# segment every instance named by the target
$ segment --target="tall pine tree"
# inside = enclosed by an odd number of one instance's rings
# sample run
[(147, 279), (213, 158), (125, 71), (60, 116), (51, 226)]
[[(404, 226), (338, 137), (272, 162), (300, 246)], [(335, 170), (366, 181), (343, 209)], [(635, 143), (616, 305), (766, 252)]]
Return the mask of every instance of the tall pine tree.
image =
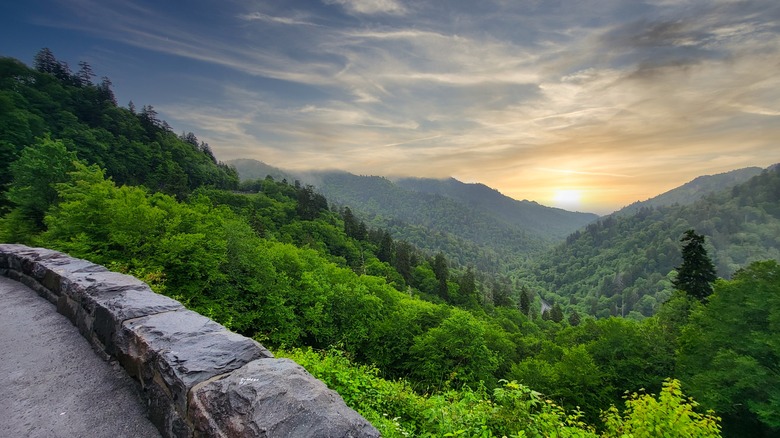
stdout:
[(673, 284), (676, 288), (685, 292), (690, 296), (696, 298), (701, 301), (705, 301), (713, 291), (712, 283), (717, 279), (715, 268), (704, 246), (705, 239), (703, 235), (696, 234), (694, 230), (691, 229), (686, 231), (681, 239), (683, 244), (682, 251), (682, 264), (676, 268), (678, 274)]

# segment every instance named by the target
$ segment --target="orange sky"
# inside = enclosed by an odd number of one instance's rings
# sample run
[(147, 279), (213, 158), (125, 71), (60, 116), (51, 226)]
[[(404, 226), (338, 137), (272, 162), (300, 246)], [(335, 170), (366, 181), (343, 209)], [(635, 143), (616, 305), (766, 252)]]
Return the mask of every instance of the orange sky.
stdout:
[(353, 173), (389, 176), (450, 177), (487, 184), (512, 197), (604, 214), (638, 200), (647, 199), (700, 176), (748, 166), (764, 167), (780, 161), (780, 1), (764, 0), (747, 2), (591, 0), (560, 2), (354, 0), (219, 2), (195, 0), (192, 7), (181, 8), (154, 1), (42, 0), (38, 2), (5, 2), (0, 9), (0, 53), (27, 60), (43, 45), (71, 64), (87, 60), (98, 75), (111, 77), (120, 104), (151, 105), (178, 132), (191, 131), (210, 144), (218, 159), (252, 158), (287, 169), (342, 169)]

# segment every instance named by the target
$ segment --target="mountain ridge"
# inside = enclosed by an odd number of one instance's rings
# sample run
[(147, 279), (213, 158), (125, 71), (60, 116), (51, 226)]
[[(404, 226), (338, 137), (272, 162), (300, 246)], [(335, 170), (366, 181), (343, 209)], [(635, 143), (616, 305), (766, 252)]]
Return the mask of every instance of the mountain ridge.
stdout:
[(263, 173), (296, 180), (313, 186), (334, 204), (343, 207), (348, 207), (362, 220), (372, 227), (387, 229), (395, 238), (403, 239), (431, 253), (442, 252), (458, 265), (471, 265), (487, 272), (504, 272), (517, 266), (529, 256), (544, 251), (573, 231), (597, 219), (596, 214), (576, 213), (541, 205), (531, 201), (516, 201), (483, 184), (465, 184), (453, 178), (446, 180), (421, 179), (427, 183), (449, 184), (449, 189), (444, 192), (416, 187), (413, 180), (407, 179), (399, 183), (387, 177), (377, 176), (361, 176), (342, 171), (288, 172), (258, 161), (253, 168), (251, 160), (241, 160), (236, 168), (241, 178), (264, 178)]
[(611, 214), (618, 215), (630, 215), (645, 207), (655, 207), (668, 206), (676, 204), (688, 205), (706, 196), (738, 185), (761, 173), (764, 169), (753, 166), (711, 175), (701, 175), (682, 185), (644, 201), (636, 201)]
[(688, 205), (644, 206), (632, 214), (607, 216), (570, 235), (565, 242), (527, 266), (520, 275), (536, 288), (545, 292), (548, 300), (600, 317), (612, 316), (651, 316), (673, 293), (674, 268), (680, 264), (680, 237), (689, 228), (706, 237), (706, 248), (716, 266), (718, 275), (727, 279), (751, 262), (770, 259), (780, 260), (780, 168), (773, 166), (744, 182), (704, 196)]

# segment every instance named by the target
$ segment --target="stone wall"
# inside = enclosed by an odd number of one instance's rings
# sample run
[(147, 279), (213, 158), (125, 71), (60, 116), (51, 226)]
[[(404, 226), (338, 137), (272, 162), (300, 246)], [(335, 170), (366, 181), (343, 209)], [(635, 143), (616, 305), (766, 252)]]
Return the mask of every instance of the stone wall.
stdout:
[(177, 301), (155, 293), (144, 283), (133, 277), (109, 271), (104, 267), (51, 250), (20, 245), (0, 244), (0, 274), (23, 283), (54, 304), (59, 312), (66, 315), (103, 358), (117, 360), (140, 384), (142, 395), (148, 404), (149, 417), (165, 437), (379, 437), (378, 431), (345, 404), (342, 398), (291, 360), (277, 359), (259, 343), (230, 331), (206, 317), (186, 309)]

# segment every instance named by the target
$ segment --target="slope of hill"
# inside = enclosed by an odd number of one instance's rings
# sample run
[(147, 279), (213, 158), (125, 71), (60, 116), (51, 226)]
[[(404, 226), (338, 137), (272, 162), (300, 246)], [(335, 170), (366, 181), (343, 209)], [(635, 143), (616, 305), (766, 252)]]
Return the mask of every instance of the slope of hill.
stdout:
[(470, 184), (464, 183), (453, 178), (445, 179), (405, 178), (396, 181), (396, 184), (403, 188), (420, 192), (442, 195), (455, 200), (472, 208), (483, 211), (511, 225), (516, 225), (545, 238), (556, 240), (564, 238), (572, 232), (598, 219), (597, 214), (573, 212), (557, 208), (546, 207), (535, 202), (526, 200), (519, 201), (506, 196), (494, 189), (480, 183)]
[(705, 236), (709, 253), (715, 263), (718, 275), (726, 279), (752, 261), (771, 259), (780, 260), (780, 169), (773, 167), (743, 183), (726, 190), (705, 197), (689, 205), (677, 205), (654, 208), (644, 207), (631, 216), (609, 216), (569, 236), (566, 242), (528, 268), (524, 276), (529, 283), (547, 291), (546, 299), (598, 316), (619, 315), (629, 316), (652, 315), (671, 294), (674, 268), (680, 264), (680, 237), (686, 229), (694, 229)]
[(513, 200), (482, 184), (466, 184), (456, 180), (404, 179), (394, 182), (386, 178), (374, 176), (359, 176), (344, 172), (320, 172), (298, 173), (284, 171), (255, 160), (235, 160), (228, 162), (236, 168), (242, 180), (263, 178), (268, 174), (277, 179), (284, 178), (314, 185), (319, 191), (335, 204), (348, 207), (370, 226), (387, 230), (396, 238), (405, 240), (430, 253), (443, 252), (454, 264), (462, 266), (471, 265), (484, 272), (504, 272), (517, 267), (532, 254), (537, 254), (598, 217), (594, 214), (569, 212), (564, 210), (542, 206), (534, 202)]
[(713, 175), (703, 175), (681, 186), (645, 201), (639, 201), (631, 204), (619, 210), (613, 214), (624, 216), (632, 215), (644, 207), (658, 207), (676, 205), (688, 205), (706, 196), (738, 185), (761, 173), (763, 169), (756, 167), (749, 167)]
[(263, 179), (269, 176), (278, 181), (285, 179), (292, 181), (297, 178), (293, 174), (260, 161), (252, 159), (235, 159), (227, 162), (229, 165), (234, 167), (242, 180), (252, 180)]
[[(223, 188), (236, 188), (239, 178), (232, 169), (216, 160), (207, 144), (198, 141), (193, 133), (178, 137), (165, 122), (159, 120), (152, 106), (143, 106), (139, 112), (117, 106), (109, 80), (105, 77), (100, 84), (93, 84), (89, 75), (73, 74), (49, 53), (50, 57), (35, 71), (13, 58), (0, 58), (0, 191), (5, 189), (11, 178), (10, 164), (18, 159), (24, 148), (41, 142), (43, 138), (59, 139), (80, 158), (91, 164), (99, 164), (119, 184), (137, 185), (145, 184), (149, 189), (183, 197), (196, 187), (207, 185)], [(7, 206), (5, 196), (0, 196), (0, 212)]]
[(520, 258), (540, 251), (549, 246), (549, 242), (540, 236), (525, 229), (500, 221), (486, 212), (475, 209), (444, 196), (417, 192), (404, 189), (385, 178), (372, 176), (358, 176), (346, 173), (332, 172), (318, 175), (319, 182), (318, 189), (329, 199), (350, 208), (371, 226), (385, 228), (395, 237), (405, 240), (427, 251), (445, 253), (451, 261), (461, 265), (472, 265), (487, 272), (503, 271), (518, 263)]

